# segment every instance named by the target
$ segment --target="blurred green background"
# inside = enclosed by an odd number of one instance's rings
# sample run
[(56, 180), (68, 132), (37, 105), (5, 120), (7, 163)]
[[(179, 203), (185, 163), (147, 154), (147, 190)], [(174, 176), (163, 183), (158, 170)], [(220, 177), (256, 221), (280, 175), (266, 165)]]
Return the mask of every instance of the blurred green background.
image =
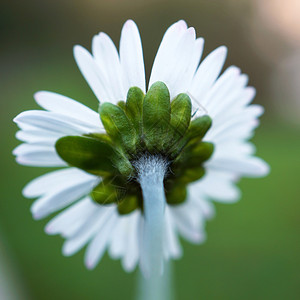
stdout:
[(258, 93), (255, 102), (265, 105), (266, 111), (254, 140), (259, 155), (271, 165), (272, 173), (264, 179), (243, 179), (240, 184), (243, 194), (241, 201), (234, 205), (216, 204), (217, 215), (207, 226), (208, 240), (204, 245), (196, 246), (183, 242), (184, 258), (174, 264), (177, 299), (299, 299), (300, 291), (299, 269), (300, 265), (299, 251), (300, 247), (299, 222), (300, 120), (300, 11), (299, 0), (256, 0), (175, 1), (105, 0), (41, 1), (34, 0), (18, 1), (2, 0), (0, 14), (0, 77), (1, 99), (0, 103), (1, 163), (0, 242), (0, 299), (50, 299), (134, 299), (137, 273), (127, 274), (121, 269), (120, 262), (112, 261), (107, 255), (94, 271), (87, 271), (83, 264), (83, 251), (71, 258), (64, 258), (61, 254), (62, 238), (44, 235), (43, 229), (49, 218), (39, 222), (32, 220), (29, 210), (32, 201), (22, 197), (21, 190), (28, 181), (44, 173), (48, 169), (23, 167), (16, 164), (10, 151), (19, 143), (14, 137), (17, 128), (12, 121), (13, 117), (24, 110), (37, 108), (32, 96), (37, 90), (49, 90), (64, 94), (96, 109), (97, 101), (79, 72), (72, 56), (73, 44), (80, 44), (90, 49), (91, 37), (100, 31), (107, 32), (118, 45), (121, 27), (126, 19), (133, 18), (138, 25), (142, 36), (146, 68), (148, 76), (158, 46), (166, 28), (179, 19), (184, 19), (197, 30), (197, 35), (206, 38), (205, 55), (218, 46), (224, 44), (229, 48), (227, 65), (235, 64), (250, 76), (250, 84), (256, 86)]

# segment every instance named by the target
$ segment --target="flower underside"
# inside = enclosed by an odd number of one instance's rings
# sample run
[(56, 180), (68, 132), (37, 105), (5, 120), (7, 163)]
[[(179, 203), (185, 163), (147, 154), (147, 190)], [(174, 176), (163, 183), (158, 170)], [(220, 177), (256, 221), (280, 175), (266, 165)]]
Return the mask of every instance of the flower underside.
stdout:
[(182, 93), (171, 101), (168, 89), (164, 83), (156, 82), (150, 88), (146, 95), (136, 86), (129, 89), (126, 102), (120, 101), (117, 106), (110, 103), (104, 103), (100, 105), (99, 110), (100, 117), (107, 134), (99, 133), (92, 133), (82, 136), (68, 136), (60, 138), (56, 143), (56, 150), (59, 156), (70, 165), (81, 169), (89, 173), (102, 177), (102, 182), (91, 191), (92, 199), (98, 203), (104, 205), (116, 203), (120, 214), (127, 214), (138, 208), (143, 209), (142, 191), (137, 180), (138, 176), (136, 166), (138, 162), (146, 157), (155, 156), (163, 159), (168, 166), (168, 171), (165, 176), (164, 183), (167, 203), (173, 205), (180, 204), (186, 200), (186, 185), (199, 179), (205, 174), (203, 163), (210, 158), (213, 152), (213, 144), (201, 141), (212, 124), (211, 118), (207, 115), (191, 120), (192, 109), (189, 95)]

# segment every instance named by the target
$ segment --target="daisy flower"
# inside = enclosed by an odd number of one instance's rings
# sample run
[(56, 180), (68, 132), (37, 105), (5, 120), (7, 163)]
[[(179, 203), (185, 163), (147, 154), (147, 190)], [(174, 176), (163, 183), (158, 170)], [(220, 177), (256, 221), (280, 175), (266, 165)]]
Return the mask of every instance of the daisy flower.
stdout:
[(153, 64), (148, 87), (146, 85), (142, 46), (138, 28), (132, 20), (128, 20), (122, 28), (119, 52), (109, 36), (102, 32), (94, 37), (92, 43), (92, 54), (80, 46), (74, 46), (74, 56), (80, 70), (99, 102), (99, 112), (95, 111), (67, 97), (51, 92), (42, 91), (35, 94), (35, 100), (45, 110), (33, 110), (20, 113), (14, 120), (20, 128), (15, 137), (24, 142), (14, 150), (17, 162), (23, 165), (62, 168), (33, 179), (23, 190), (24, 197), (37, 198), (31, 208), (34, 219), (41, 219), (57, 213), (44, 229), (48, 235), (60, 234), (65, 240), (62, 251), (65, 256), (73, 255), (85, 246), (85, 265), (91, 269), (96, 266), (106, 250), (113, 259), (121, 259), (125, 271), (132, 271), (138, 264), (145, 276), (162, 273), (164, 261), (179, 258), (182, 254), (179, 236), (195, 244), (205, 241), (204, 222), (215, 214), (212, 200), (226, 203), (237, 201), (241, 195), (235, 183), (243, 176), (258, 177), (268, 174), (268, 166), (264, 161), (254, 156), (255, 148), (249, 141), (259, 123), (258, 118), (264, 111), (260, 105), (250, 105), (255, 95), (255, 88), (246, 86), (249, 78), (233, 65), (221, 73), (228, 50), (223, 45), (212, 52), (200, 62), (204, 43), (203, 38), (196, 38), (194, 29), (181, 20), (169, 27), (164, 35)]

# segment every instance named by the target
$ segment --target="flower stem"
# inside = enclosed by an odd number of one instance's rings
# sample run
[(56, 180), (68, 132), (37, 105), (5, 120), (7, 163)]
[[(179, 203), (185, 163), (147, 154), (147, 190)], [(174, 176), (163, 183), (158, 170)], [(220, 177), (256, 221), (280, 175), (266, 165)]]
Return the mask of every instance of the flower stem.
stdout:
[(138, 173), (138, 180), (142, 189), (143, 199), (144, 219), (142, 231), (141, 260), (141, 268), (144, 275), (147, 278), (160, 276), (163, 272), (163, 243), (164, 221), (164, 211), (166, 202), (163, 182), (168, 163), (162, 158), (157, 156), (147, 156), (140, 159), (134, 164)]
[(137, 291), (137, 295), (136, 300), (174, 300), (174, 293), (172, 265), (170, 261), (164, 263), (164, 271), (163, 276), (155, 277), (149, 278), (151, 279), (147, 279), (139, 272)]

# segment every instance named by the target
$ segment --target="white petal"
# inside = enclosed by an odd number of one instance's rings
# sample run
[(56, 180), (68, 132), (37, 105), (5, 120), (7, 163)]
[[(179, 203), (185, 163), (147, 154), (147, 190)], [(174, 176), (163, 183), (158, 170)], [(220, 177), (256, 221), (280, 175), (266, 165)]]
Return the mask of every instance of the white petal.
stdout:
[(200, 65), (193, 79), (191, 86), (189, 90), (190, 94), (200, 103), (203, 98), (212, 86), (215, 81), (219, 75), (226, 59), (227, 49), (225, 46), (221, 46), (209, 54), (203, 61)]
[(46, 130), (58, 133), (63, 133), (66, 135), (76, 135), (80, 134), (89, 133), (94, 130), (90, 126), (86, 126), (86, 124), (80, 121), (73, 118), (61, 115), (53, 112), (49, 112), (40, 110), (32, 111), (27, 111), (23, 112), (17, 116), (14, 120), (17, 124), (27, 124), (35, 127), (39, 129)]
[(91, 240), (91, 238), (101, 232), (102, 228), (105, 227), (110, 218), (112, 218), (113, 214), (113, 208), (109, 207), (99, 206), (89, 218), (85, 220), (84, 224), (80, 227), (77, 233), (72, 237), (66, 240), (64, 244), (62, 249), (63, 255), (67, 256), (71, 256), (77, 252)]
[(39, 219), (43, 218), (56, 211), (63, 208), (86, 195), (93, 189), (98, 180), (92, 179), (86, 179), (79, 182), (75, 182), (58, 190), (52, 191), (52, 193), (46, 195), (39, 199), (35, 201), (31, 207), (31, 211), (35, 219)]
[(164, 253), (165, 259), (174, 258), (172, 259), (177, 259), (181, 257), (182, 255), (182, 249), (176, 233), (174, 222), (169, 208), (167, 204), (165, 212), (165, 238), (164, 243), (165, 241), (164, 248)]
[(186, 32), (181, 39), (179, 47), (177, 56), (177, 62), (175, 69), (173, 70), (173, 74), (170, 74), (172, 79), (171, 95), (171, 99), (180, 93), (187, 92), (192, 80), (194, 74), (196, 69), (199, 64), (200, 58), (198, 52), (196, 55), (194, 54), (196, 46), (195, 33), (194, 28), (189, 28)]
[(262, 159), (255, 157), (239, 157), (233, 158), (231, 157), (225, 158), (226, 157), (218, 159), (218, 158), (208, 162), (209, 167), (214, 169), (228, 171), (232, 172), (237, 173), (242, 176), (255, 177), (261, 177), (266, 176), (269, 172), (269, 167)]
[(30, 198), (36, 197), (47, 194), (60, 189), (73, 183), (76, 184), (81, 182), (81, 181), (97, 179), (98, 178), (94, 175), (89, 174), (79, 169), (75, 168), (67, 168), (48, 173), (36, 178), (26, 185), (23, 191), (23, 196)]
[(13, 154), (17, 156), (16, 159), (17, 162), (22, 165), (41, 167), (60, 167), (68, 165), (57, 155), (55, 150), (53, 146), (42, 145), (36, 144), (21, 144), (14, 149)]
[(252, 120), (248, 121), (244, 124), (238, 124), (238, 125), (233, 123), (225, 130), (221, 130), (216, 133), (218, 134), (215, 134), (215, 132), (212, 127), (208, 132), (204, 138), (205, 141), (209, 141), (215, 143), (215, 144), (224, 142), (228, 142), (240, 140), (246, 140), (251, 138), (254, 134), (254, 130), (259, 124), (259, 120), (255, 119), (256, 120)]
[(256, 94), (256, 89), (253, 87), (248, 87), (245, 89), (245, 93), (244, 95), (240, 100), (240, 105), (242, 106), (246, 106), (251, 103), (254, 98)]
[(248, 142), (235, 141), (231, 141), (227, 142), (228, 141), (223, 141), (222, 143), (218, 143), (214, 145), (214, 151), (211, 160), (218, 158), (229, 157), (235, 157), (240, 156), (251, 155), (255, 153), (255, 149), (254, 145)]
[(201, 102), (204, 107), (206, 108), (209, 113), (210, 116), (214, 117), (213, 113), (219, 106), (227, 95), (234, 90), (235, 87), (240, 75), (240, 69), (234, 66), (232, 66), (226, 69), (226, 70), (217, 80)]
[(85, 254), (85, 263), (88, 269), (92, 269), (98, 264), (102, 257), (110, 240), (115, 225), (118, 219), (118, 215), (119, 214), (115, 213), (110, 216), (110, 217), (91, 242), (88, 246), (88, 247)]
[(201, 210), (203, 214), (206, 219), (210, 219), (214, 217), (215, 213), (215, 209), (211, 201), (209, 201), (205, 199), (201, 198), (202, 199), (198, 199), (197, 203)]
[(214, 123), (215, 125), (222, 124), (233, 117), (233, 116), (237, 115), (242, 112), (249, 103), (254, 99), (256, 92), (255, 88), (251, 87), (241, 88), (241, 91), (238, 87), (232, 94), (224, 99), (225, 104), (224, 106), (220, 105), (217, 110), (213, 112), (214, 116)]
[(111, 241), (109, 249), (109, 255), (114, 259), (121, 258), (124, 254), (126, 249), (128, 234), (128, 229), (130, 218), (130, 216), (126, 215), (122, 215), (121, 217), (120, 215), (114, 231), (111, 237)]
[(33, 130), (37, 130), (38, 129), (34, 126), (24, 123), (22, 123), (16, 122), (16, 119), (13, 119), (13, 120), (18, 126), (21, 130), (29, 131)]
[(44, 91), (40, 91), (34, 95), (36, 102), (42, 107), (47, 110), (77, 119), (81, 121), (89, 126), (93, 128), (98, 132), (104, 128), (101, 124), (99, 114), (94, 111), (86, 106), (74, 100), (62, 95), (56, 93)]
[[(161, 67), (162, 69), (159, 74), (156, 75), (156, 81), (160, 81), (164, 82), (167, 86), (169, 90), (171, 99), (173, 99), (177, 95), (182, 92), (186, 92), (190, 82), (186, 82), (186, 79), (193, 77), (189, 74), (191, 71), (191, 61), (193, 57), (193, 53), (195, 46), (195, 32), (194, 28), (188, 28), (184, 33), (179, 39), (178, 43), (174, 49), (169, 54)], [(193, 63), (196, 64), (194, 60)]]
[(31, 130), (21, 130), (16, 133), (16, 138), (20, 140), (21, 141), (29, 143), (37, 143), (41, 145), (51, 145), (53, 146), (57, 140), (66, 134), (61, 133), (58, 133), (46, 130), (33, 129)]
[(126, 92), (123, 85), (122, 75), (122, 71), (118, 53), (116, 48), (114, 44), (108, 35), (102, 32), (93, 38), (92, 46), (93, 52), (94, 57), (98, 68), (104, 72), (106, 79), (105, 83), (107, 89), (112, 97), (109, 99), (103, 99), (110, 102), (116, 103), (121, 100), (126, 100)]
[(256, 123), (256, 119), (263, 113), (263, 109), (261, 106), (257, 105), (252, 105), (244, 109), (237, 114), (226, 120), (226, 122), (222, 123), (216, 121), (216, 125), (215, 123), (208, 132), (204, 140), (208, 140), (215, 141), (219, 136), (223, 137), (225, 133), (226, 134), (230, 134), (230, 133), (232, 129), (235, 133), (239, 128), (247, 127), (251, 130), (255, 127)]
[(203, 232), (200, 227), (202, 220), (200, 215), (196, 209), (195, 211), (195, 207), (191, 207), (187, 201), (184, 204), (170, 208), (171, 214), (177, 228), (181, 235), (188, 240), (193, 243), (199, 243), (204, 241), (205, 237)]
[[(97, 206), (100, 205), (96, 203), (91, 199), (90, 199), (90, 203), (92, 203), (93, 201), (94, 206), (92, 206), (90, 205), (87, 211), (80, 214), (77, 219), (73, 222), (71, 226), (61, 229), (60, 234), (63, 238), (67, 239), (71, 239), (80, 232), (82, 227), (85, 226), (86, 222), (90, 222), (89, 221), (94, 212), (98, 210), (99, 207)], [(91, 198), (89, 196), (85, 198)]]
[(231, 114), (239, 109), (243, 108), (242, 100), (244, 97), (246, 88), (245, 87), (247, 83), (249, 77), (244, 74), (236, 76), (233, 75), (233, 79), (234, 79), (230, 88), (226, 90), (224, 94), (220, 97), (215, 97), (218, 99), (211, 99), (212, 106), (208, 107), (207, 108), (211, 117), (215, 119), (217, 115), (218, 119), (223, 119), (224, 115)]
[(211, 219), (215, 214), (215, 209), (212, 202), (206, 199), (204, 195), (203, 191), (201, 191), (201, 188), (191, 188), (191, 185), (189, 185), (188, 188), (188, 196), (191, 202), (200, 210), (202, 214), (205, 219)]
[[(204, 44), (204, 39), (202, 38), (197, 38), (195, 42), (192, 57), (191, 55), (191, 60), (189, 64), (190, 65), (188, 70), (185, 76), (185, 78), (181, 78), (181, 80), (185, 81), (181, 84), (184, 88), (184, 92), (190, 94), (188, 90), (190, 87), (192, 80), (199, 65), (202, 56)], [(194, 113), (195, 109), (193, 107), (192, 113)], [(189, 96), (192, 98), (192, 95)], [(192, 103), (193, 105), (193, 100)]]
[(13, 155), (18, 156), (26, 154), (33, 152), (44, 151), (55, 151), (53, 147), (48, 145), (32, 144), (23, 143), (19, 145), (13, 150)]
[(186, 31), (187, 27), (186, 23), (182, 20), (181, 20), (169, 27), (165, 34), (160, 45), (154, 61), (149, 82), (149, 86), (150, 86), (157, 81), (161, 80), (165, 77), (164, 74), (169, 71), (168, 69), (173, 65), (170, 63), (174, 63), (174, 58), (173, 54), (178, 44), (180, 39)]
[(190, 82), (186, 82), (186, 78), (191, 80), (190, 71), (191, 73), (191, 67), (197, 67), (191, 65), (191, 61), (193, 57), (193, 53), (195, 46), (195, 32), (194, 28), (189, 28), (183, 35), (180, 40), (178, 46), (174, 50), (174, 54), (170, 53), (170, 56), (173, 56), (173, 61), (171, 65), (165, 70), (167, 71), (164, 75), (160, 80), (164, 82), (168, 86), (170, 93), (171, 100), (180, 93), (187, 91)]
[(64, 210), (53, 218), (50, 222), (48, 222), (45, 228), (46, 233), (50, 235), (59, 234), (59, 233), (64, 235), (65, 230), (69, 230), (70, 227), (74, 228), (77, 230), (72, 229), (74, 232), (79, 229), (80, 226), (88, 219), (92, 212), (93, 212), (97, 209), (96, 204), (91, 201), (90, 197), (86, 197), (70, 207)]
[(127, 245), (124, 257), (123, 256), (122, 264), (125, 271), (130, 272), (134, 269), (138, 261), (139, 257), (139, 251), (138, 234), (138, 230), (139, 220), (142, 216), (141, 217), (140, 211), (134, 211), (130, 216), (130, 222), (128, 228), (128, 239), (126, 245)]
[(82, 74), (86, 80), (92, 90), (99, 101), (106, 101), (111, 98), (106, 88), (105, 75), (94, 60), (90, 53), (82, 47), (78, 45), (74, 47), (74, 57), (79, 68)]
[(234, 174), (215, 169), (211, 169), (211, 167), (207, 162), (207, 171), (205, 176), (199, 181), (189, 185), (189, 190), (194, 198), (201, 196), (204, 193), (208, 197), (220, 202), (234, 202), (238, 200), (240, 196), (240, 192), (238, 188), (234, 184), (236, 177)]
[(130, 88), (135, 86), (138, 87), (145, 93), (145, 71), (142, 46), (140, 35), (138, 29), (136, 25), (132, 20), (128, 20), (124, 25), (122, 30), (120, 42), (120, 59), (123, 72), (124, 86), (126, 92)]

